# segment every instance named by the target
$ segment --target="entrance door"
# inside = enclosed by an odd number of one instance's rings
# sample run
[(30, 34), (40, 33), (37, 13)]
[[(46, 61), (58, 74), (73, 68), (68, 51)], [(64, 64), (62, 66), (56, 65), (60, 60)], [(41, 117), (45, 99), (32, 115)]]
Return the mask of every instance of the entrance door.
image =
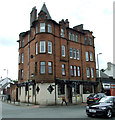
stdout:
[(16, 88), (16, 101), (18, 101), (18, 88)]
[(68, 95), (69, 103), (72, 103), (72, 87), (68, 85), (67, 84)]

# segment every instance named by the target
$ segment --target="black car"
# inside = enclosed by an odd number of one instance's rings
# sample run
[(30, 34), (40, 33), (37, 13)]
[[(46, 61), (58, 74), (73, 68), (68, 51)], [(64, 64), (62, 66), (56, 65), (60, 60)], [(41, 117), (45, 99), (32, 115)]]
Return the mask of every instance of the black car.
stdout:
[(99, 93), (95, 94), (90, 94), (87, 98), (87, 104), (97, 103), (100, 99), (106, 96), (105, 93)]
[(107, 97), (103, 97), (98, 103), (88, 105), (86, 108), (86, 112), (88, 116), (105, 116), (109, 118), (113, 117), (112, 116), (115, 112), (115, 96), (105, 96)]

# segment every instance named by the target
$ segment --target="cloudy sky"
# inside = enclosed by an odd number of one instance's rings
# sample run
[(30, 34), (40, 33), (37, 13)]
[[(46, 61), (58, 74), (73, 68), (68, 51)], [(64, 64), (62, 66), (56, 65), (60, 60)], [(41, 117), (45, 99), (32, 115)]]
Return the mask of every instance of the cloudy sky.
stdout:
[(93, 31), (93, 35), (96, 37), (95, 40), (95, 47), (96, 55), (101, 52), (103, 54), (99, 56), (100, 68), (100, 69), (104, 68), (104, 70), (107, 66), (107, 62), (113, 62), (113, 1), (115, 0), (1, 0), (0, 3), (0, 78), (2, 75), (2, 78), (7, 77), (7, 72), (3, 69), (8, 69), (8, 76), (12, 79), (17, 79), (18, 77), (18, 43), (16, 42), (19, 38), (19, 33), (29, 30), (30, 20), (30, 13), (33, 7), (36, 6), (38, 14), (40, 10), (44, 2), (45, 2), (51, 16), (54, 21), (58, 22), (62, 19), (68, 19), (70, 23), (71, 28), (75, 26), (80, 24), (84, 24), (84, 29), (87, 29)]

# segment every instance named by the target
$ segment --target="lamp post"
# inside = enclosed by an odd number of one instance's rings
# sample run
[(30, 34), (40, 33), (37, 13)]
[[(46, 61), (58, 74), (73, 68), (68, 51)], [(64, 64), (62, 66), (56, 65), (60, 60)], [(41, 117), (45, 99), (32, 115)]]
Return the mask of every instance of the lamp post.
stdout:
[(99, 55), (103, 54), (102, 53), (98, 53), (97, 56), (97, 64), (98, 68), (99, 80), (99, 90), (101, 90), (101, 84), (100, 81), (101, 83), (100, 79), (100, 75), (99, 62)]
[(4, 69), (4, 71), (7, 71), (7, 79), (8, 77), (8, 69)]

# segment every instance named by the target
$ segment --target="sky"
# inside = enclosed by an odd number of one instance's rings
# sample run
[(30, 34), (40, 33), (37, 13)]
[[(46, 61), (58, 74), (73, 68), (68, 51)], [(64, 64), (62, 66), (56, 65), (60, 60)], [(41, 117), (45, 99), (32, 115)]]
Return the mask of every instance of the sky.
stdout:
[(62, 19), (68, 19), (70, 23), (70, 28), (72, 28), (77, 25), (82, 24), (84, 25), (84, 29), (88, 30), (93, 31), (93, 35), (95, 36), (95, 55), (96, 57), (98, 53), (102, 53), (99, 57), (99, 65), (100, 69), (106, 69), (107, 67), (107, 62), (112, 62), (113, 64), (113, 1), (115, 0), (1, 0), (0, 3), (0, 56), (0, 77), (4, 78), (7, 77), (7, 69), (8, 71), (8, 77), (9, 77), (14, 80), (18, 79), (18, 43), (15, 41), (19, 40), (19, 34), (22, 32), (28, 31), (30, 28), (30, 13), (33, 7), (36, 6), (37, 10), (38, 14), (39, 13), (41, 8), (42, 8), (43, 3), (45, 2), (47, 8), (53, 20), (54, 20), (59, 23)]

